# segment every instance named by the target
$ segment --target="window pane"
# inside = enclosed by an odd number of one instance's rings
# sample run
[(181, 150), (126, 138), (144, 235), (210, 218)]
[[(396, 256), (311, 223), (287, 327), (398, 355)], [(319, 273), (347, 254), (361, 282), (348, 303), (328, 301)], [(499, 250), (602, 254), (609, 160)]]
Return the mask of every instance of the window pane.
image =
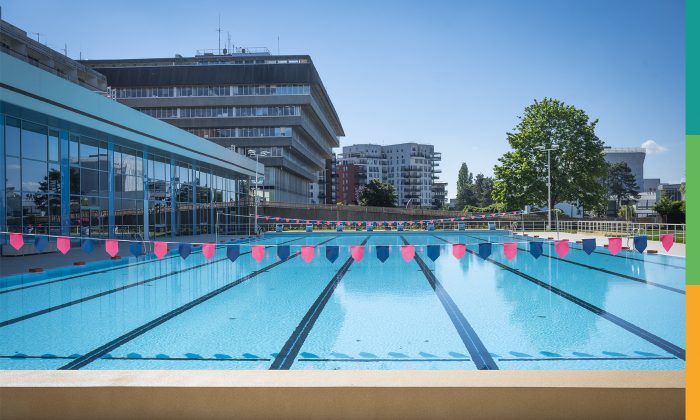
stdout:
[(6, 119), (5, 134), (6, 138), (5, 140), (6, 154), (19, 157), (20, 155), (20, 136), (19, 121), (9, 118)]
[(23, 121), (22, 126), (22, 154), (24, 158), (28, 158), (46, 161), (47, 159), (47, 132), (45, 127)]
[(48, 183), (48, 193), (60, 194), (61, 190), (61, 176), (59, 166), (55, 164), (49, 164)]
[(21, 185), (21, 176), (20, 178), (21, 171), (20, 160), (17, 158), (7, 157), (6, 162), (6, 188), (8, 191), (13, 190), (19, 192)]
[(32, 193), (32, 194), (41, 191), (46, 192), (48, 188), (47, 177), (47, 170), (46, 163), (32, 160), (23, 159), (22, 164), (22, 186), (23, 194)]
[(52, 131), (49, 136), (48, 157), (50, 161), (58, 162), (59, 158), (59, 150), (58, 133)]

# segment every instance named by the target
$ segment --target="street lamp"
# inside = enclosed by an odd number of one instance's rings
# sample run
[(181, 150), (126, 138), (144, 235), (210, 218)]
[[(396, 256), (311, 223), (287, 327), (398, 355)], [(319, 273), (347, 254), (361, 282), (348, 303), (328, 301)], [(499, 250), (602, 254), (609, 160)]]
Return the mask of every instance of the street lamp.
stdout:
[(251, 158), (255, 157), (256, 162), (255, 173), (255, 198), (254, 203), (255, 207), (254, 224), (254, 231), (257, 236), (258, 232), (258, 203), (259, 197), (258, 195), (259, 191), (258, 187), (260, 183), (258, 172), (259, 162), (259, 157), (261, 156), (265, 157), (269, 155), (269, 151), (260, 151), (259, 153), (253, 149), (248, 150), (248, 154)]
[(560, 147), (556, 144), (552, 144), (549, 148), (542, 146), (537, 147), (538, 150), (547, 152), (547, 172), (548, 202), (548, 219), (547, 230), (551, 232), (551, 212), (552, 208), (551, 197), (551, 151), (556, 150)]

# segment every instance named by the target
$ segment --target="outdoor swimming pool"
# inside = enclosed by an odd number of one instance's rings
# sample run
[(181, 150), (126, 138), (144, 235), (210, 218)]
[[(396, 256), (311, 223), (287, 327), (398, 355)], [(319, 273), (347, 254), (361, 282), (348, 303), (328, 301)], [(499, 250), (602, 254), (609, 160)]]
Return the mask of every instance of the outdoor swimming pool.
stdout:
[[(250, 247), (242, 244), (240, 258), (230, 263), (222, 246), (210, 261), (196, 250), (185, 261), (173, 252), (161, 260), (144, 256), (124, 263), (0, 278), (0, 369), (610, 369), (685, 369), (685, 258), (623, 252), (614, 257), (603, 247), (588, 255), (575, 243), (566, 258), (557, 257), (551, 243), (545, 243), (543, 256), (535, 260), (526, 249), (529, 238), (498, 231), (424, 232), (360, 232), (268, 235), (257, 242), (268, 246), (260, 263), (249, 256)], [(517, 257), (510, 262), (495, 244), (492, 255), (485, 260), (475, 255), (479, 243), (519, 241)], [(314, 258), (308, 264), (297, 253), (302, 245), (316, 245)], [(402, 257), (399, 245), (416, 244), (416, 257), (407, 263)], [(364, 258), (359, 263), (350, 257), (350, 246), (365, 244)], [(274, 245), (291, 245), (292, 258), (279, 260)], [(467, 244), (467, 254), (459, 260), (452, 255), (451, 243)], [(332, 263), (326, 258), (324, 246), (339, 245), (339, 257)], [(389, 245), (389, 256), (383, 264), (377, 257), (377, 246)], [(428, 245), (440, 245), (440, 255), (434, 262), (428, 254)]]

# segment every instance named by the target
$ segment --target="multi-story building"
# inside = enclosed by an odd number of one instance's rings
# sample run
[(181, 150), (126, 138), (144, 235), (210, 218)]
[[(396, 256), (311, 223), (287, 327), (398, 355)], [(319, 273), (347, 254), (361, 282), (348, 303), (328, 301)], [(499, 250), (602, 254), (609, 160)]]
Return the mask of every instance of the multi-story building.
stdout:
[[(0, 54), (0, 231), (110, 237), (137, 233), (144, 237), (186, 235), (214, 232), (216, 211), (236, 212), (241, 192), (240, 182), (254, 176), (255, 162), (241, 155), (125, 106), (95, 92), (105, 79), (62, 55), (30, 39), (15, 27), (0, 21), (2, 32), (2, 47)], [(27, 55), (23, 56), (10, 48), (20, 49), (22, 42)]]
[(339, 158), (339, 164), (352, 164), (357, 166), (357, 186), (363, 186), (375, 179), (392, 184), (397, 192), (397, 205), (402, 206), (432, 207), (434, 203), (433, 195), (434, 191), (434, 184), (441, 172), (438, 166), (441, 159), (441, 154), (435, 151), (432, 145), (413, 143), (404, 143), (392, 145), (359, 144), (343, 147), (342, 157)]
[(359, 196), (360, 188), (365, 185), (363, 180), (366, 176), (363, 168), (357, 164), (340, 161), (336, 167), (337, 174), (336, 185), (336, 203), (341, 203), (346, 205), (355, 204), (355, 205), (359, 204)]
[(342, 126), (329, 96), (310, 57), (306, 55), (272, 55), (265, 49), (251, 49), (239, 48), (234, 53), (200, 52), (193, 57), (110, 60), (91, 60), (82, 62), (105, 75), (113, 98), (126, 105), (242, 154), (252, 151), (268, 153), (259, 159), (265, 166), (264, 199), (271, 201), (308, 203), (310, 199), (310, 184), (318, 181), (317, 172), (325, 170), (325, 160), (330, 158), (332, 148), (338, 146), (338, 137), (344, 135)]
[(337, 156), (334, 152), (330, 159), (326, 159), (325, 178), (324, 177), (325, 182), (324, 186), (325, 190), (324, 203), (327, 204), (336, 204), (336, 200), (337, 180), (338, 176), (337, 171)]
[(447, 202), (447, 182), (434, 182), (432, 192), (432, 201), (433, 199), (432, 206), (436, 209), (443, 209)]
[(623, 162), (627, 164), (635, 178), (637, 185), (641, 191), (644, 187), (644, 164), (646, 153), (646, 149), (642, 148), (618, 148), (606, 147), (604, 150), (604, 159), (610, 164)]

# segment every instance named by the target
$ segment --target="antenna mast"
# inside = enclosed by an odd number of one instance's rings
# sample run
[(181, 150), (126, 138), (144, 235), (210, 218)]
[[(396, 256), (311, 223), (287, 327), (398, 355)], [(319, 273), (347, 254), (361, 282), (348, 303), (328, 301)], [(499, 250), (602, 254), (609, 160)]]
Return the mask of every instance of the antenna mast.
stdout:
[(220, 21), (221, 15), (219, 12), (218, 27), (217, 31), (218, 33), (218, 53), (220, 56), (221, 52), (221, 28)]

